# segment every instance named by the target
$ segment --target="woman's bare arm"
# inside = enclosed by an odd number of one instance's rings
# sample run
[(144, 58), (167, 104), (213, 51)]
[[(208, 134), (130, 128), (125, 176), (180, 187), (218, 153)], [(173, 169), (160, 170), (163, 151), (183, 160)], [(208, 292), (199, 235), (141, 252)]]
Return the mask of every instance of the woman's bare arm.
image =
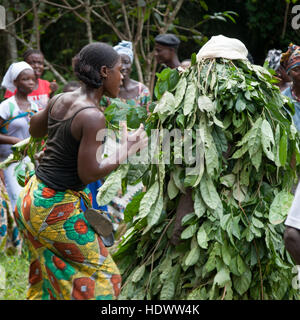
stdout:
[(47, 107), (43, 110), (33, 115), (30, 121), (30, 125), (29, 132), (31, 136), (35, 138), (39, 138), (43, 137), (47, 134), (48, 130), (48, 114), (50, 106), (57, 100), (58, 96), (57, 94), (56, 96), (55, 96), (49, 100)]
[(78, 156), (78, 174), (82, 182), (85, 184), (98, 180), (106, 176), (114, 170), (130, 155), (134, 153), (139, 149), (143, 149), (148, 143), (148, 139), (146, 134), (142, 127), (136, 131), (132, 140), (137, 140), (135, 141), (127, 141), (127, 128), (125, 124), (123, 127), (123, 138), (121, 144), (116, 148), (115, 153), (106, 158), (101, 159), (101, 151), (102, 141), (97, 141), (101, 135), (101, 130), (105, 130), (105, 117), (100, 111), (95, 109), (95, 110), (88, 112), (82, 111), (77, 123), (82, 122), (81, 137)]

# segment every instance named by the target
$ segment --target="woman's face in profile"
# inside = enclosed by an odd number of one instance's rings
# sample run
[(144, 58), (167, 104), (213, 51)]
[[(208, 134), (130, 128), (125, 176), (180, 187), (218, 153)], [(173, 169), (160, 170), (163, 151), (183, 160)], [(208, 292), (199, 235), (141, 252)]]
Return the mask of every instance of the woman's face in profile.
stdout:
[(112, 98), (116, 98), (118, 96), (120, 89), (121, 84), (122, 86), (122, 81), (124, 77), (121, 72), (122, 68), (122, 66), (121, 59), (120, 58), (113, 68), (108, 69), (107, 73), (107, 77), (104, 82), (104, 91), (106, 95)]

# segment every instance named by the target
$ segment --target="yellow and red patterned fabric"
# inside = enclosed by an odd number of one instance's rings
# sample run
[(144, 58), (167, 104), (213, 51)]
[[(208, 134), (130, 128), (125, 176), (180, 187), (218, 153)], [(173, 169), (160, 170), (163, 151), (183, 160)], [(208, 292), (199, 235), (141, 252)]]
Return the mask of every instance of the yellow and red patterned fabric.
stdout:
[(29, 288), (26, 299), (37, 299), (47, 300), (51, 299), (70, 300), (86, 300), (90, 299), (103, 300), (114, 299), (120, 294), (121, 277), (118, 269), (101, 239), (94, 231), (86, 219), (80, 208), (80, 200), (83, 196), (86, 202), (90, 201), (85, 191), (77, 192), (72, 191), (58, 192), (49, 188), (34, 175), (29, 181), (22, 192), (18, 200), (15, 212), (15, 217), (20, 231), (28, 243), (30, 254)]

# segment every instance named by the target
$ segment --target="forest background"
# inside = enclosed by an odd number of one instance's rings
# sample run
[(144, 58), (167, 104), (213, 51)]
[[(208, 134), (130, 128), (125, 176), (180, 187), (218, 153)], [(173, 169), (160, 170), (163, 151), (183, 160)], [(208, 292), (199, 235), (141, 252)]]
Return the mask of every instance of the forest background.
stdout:
[(160, 33), (174, 33), (180, 38), (181, 42), (178, 54), (181, 61), (189, 58), (193, 52), (198, 52), (201, 47), (211, 36), (221, 34), (239, 39), (243, 41), (254, 59), (254, 63), (262, 65), (269, 49), (280, 49), (285, 52), (290, 42), (300, 45), (300, 29), (296, 30), (293, 20), (298, 24), (300, 20), (296, 15), (300, 10), (295, 10), (300, 1), (294, 0), (170, 0), (163, 1), (155, 0), (113, 0), (107, 1), (89, 0), (0, 0), (0, 4), (6, 9), (6, 28), (0, 31), (0, 82), (11, 61), (22, 60), (22, 54), (29, 48), (38, 48), (44, 53), (46, 66), (43, 78), (49, 80), (56, 79), (61, 88), (67, 82), (74, 79), (71, 65), (72, 57), (85, 45), (94, 41), (102, 41), (115, 46), (120, 40), (128, 40), (133, 42), (135, 56), (132, 77), (148, 85), (152, 92), (155, 81), (155, 72), (159, 71), (162, 66), (157, 66), (153, 55), (154, 41), (155, 36)]

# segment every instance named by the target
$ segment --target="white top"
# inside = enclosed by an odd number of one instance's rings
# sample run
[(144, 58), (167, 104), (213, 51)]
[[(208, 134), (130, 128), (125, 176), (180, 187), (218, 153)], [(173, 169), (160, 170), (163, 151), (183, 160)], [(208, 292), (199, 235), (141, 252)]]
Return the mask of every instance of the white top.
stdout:
[(293, 227), (300, 230), (300, 183), (298, 183), (293, 201), (286, 220), (285, 223), (285, 225), (292, 227)]
[[(27, 138), (30, 136), (29, 131), (29, 123), (31, 115), (27, 113), (27, 115), (16, 119), (10, 122), (7, 126), (5, 132), (1, 131), (3, 133), (9, 136), (13, 136), (18, 138), (22, 140)], [(5, 120), (15, 117), (22, 113), (27, 112), (20, 109), (15, 99), (15, 95), (3, 101), (0, 105), (0, 117)], [(0, 144), (0, 161), (4, 160), (12, 153), (11, 146), (13, 145), (7, 144)], [(29, 111), (38, 112), (38, 107), (36, 103), (32, 102), (31, 101), (31, 105)]]

